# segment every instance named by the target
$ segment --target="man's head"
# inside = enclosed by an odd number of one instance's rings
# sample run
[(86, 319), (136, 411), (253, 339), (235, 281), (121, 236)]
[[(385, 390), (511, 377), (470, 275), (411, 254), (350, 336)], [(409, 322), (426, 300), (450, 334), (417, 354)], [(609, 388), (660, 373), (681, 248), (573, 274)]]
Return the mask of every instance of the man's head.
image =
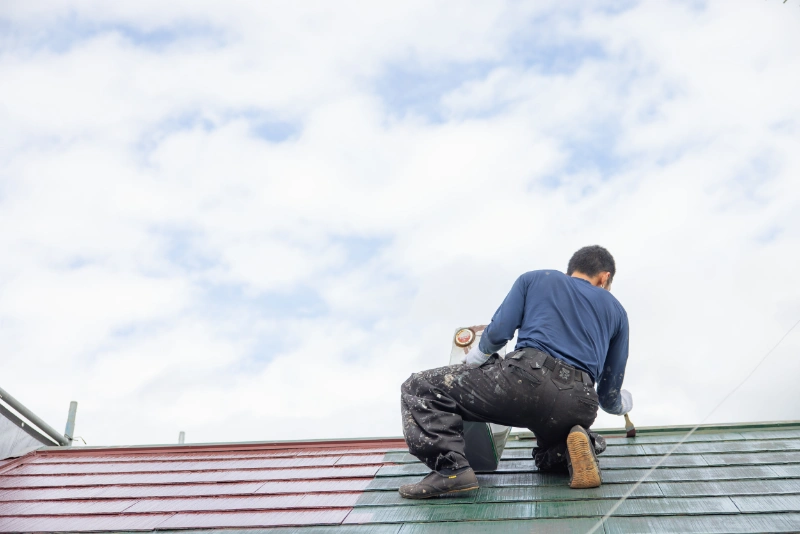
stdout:
[(614, 259), (612, 255), (604, 248), (597, 245), (583, 247), (576, 252), (569, 261), (567, 271), (567, 275), (574, 276), (585, 279), (596, 286), (609, 289), (616, 271)]

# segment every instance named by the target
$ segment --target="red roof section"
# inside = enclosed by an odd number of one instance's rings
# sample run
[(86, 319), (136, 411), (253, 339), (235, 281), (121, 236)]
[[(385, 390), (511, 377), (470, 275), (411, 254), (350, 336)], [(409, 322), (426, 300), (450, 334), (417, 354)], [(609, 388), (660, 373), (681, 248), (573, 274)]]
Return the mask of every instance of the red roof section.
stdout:
[(406, 450), (403, 440), (340, 441), (275, 444), (212, 445), (134, 448), (50, 449), (36, 451), (14, 461), (0, 463), (0, 532), (29, 531), (145, 530), (162, 529), (290, 526), (332, 524), (341, 524), (380, 468), (393, 463), (384, 460), (387, 452)]

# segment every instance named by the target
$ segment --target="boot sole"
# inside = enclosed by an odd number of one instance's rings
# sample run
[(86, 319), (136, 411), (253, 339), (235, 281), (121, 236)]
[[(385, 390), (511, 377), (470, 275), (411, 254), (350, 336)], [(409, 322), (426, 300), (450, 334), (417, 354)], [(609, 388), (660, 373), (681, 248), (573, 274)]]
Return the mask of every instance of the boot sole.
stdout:
[(427, 499), (444, 496), (456, 493), (471, 491), (479, 489), (479, 485), (475, 485), (470, 487), (465, 488), (453, 489), (442, 493), (417, 495), (413, 494), (408, 494), (400, 492), (401, 497), (409, 499)]
[(574, 489), (582, 489), (599, 487), (601, 484), (601, 477), (599, 467), (591, 449), (592, 445), (587, 435), (581, 432), (573, 432), (568, 435), (567, 444), (572, 465), (573, 473), (570, 483), (570, 487)]

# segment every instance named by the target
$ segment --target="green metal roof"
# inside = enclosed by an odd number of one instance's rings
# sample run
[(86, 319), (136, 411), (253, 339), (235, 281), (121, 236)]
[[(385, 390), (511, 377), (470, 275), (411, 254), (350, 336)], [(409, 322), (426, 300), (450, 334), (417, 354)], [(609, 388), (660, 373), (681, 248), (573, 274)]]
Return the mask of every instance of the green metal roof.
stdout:
[[(268, 529), (264, 532), (281, 533), (327, 534), (341, 531), (376, 534), (451, 534), (494, 533), (511, 534), (537, 532), (585, 533), (676, 443), (688, 432), (689, 427), (640, 429), (637, 438), (608, 437), (608, 450), (600, 456), (605, 482), (599, 489), (570, 490), (565, 476), (539, 474), (532, 470), (531, 449), (535, 443), (530, 435), (522, 434), (508, 442), (498, 472), (479, 475), (482, 489), (464, 498), (439, 499), (434, 501), (411, 501), (400, 498), (396, 491), (399, 485), (416, 480), (428, 470), (407, 453), (389, 452), (384, 460), (397, 463), (382, 468), (341, 526)], [(800, 422), (747, 425), (723, 425), (703, 427), (682, 444), (667, 461), (650, 476), (597, 532), (800, 532)]]

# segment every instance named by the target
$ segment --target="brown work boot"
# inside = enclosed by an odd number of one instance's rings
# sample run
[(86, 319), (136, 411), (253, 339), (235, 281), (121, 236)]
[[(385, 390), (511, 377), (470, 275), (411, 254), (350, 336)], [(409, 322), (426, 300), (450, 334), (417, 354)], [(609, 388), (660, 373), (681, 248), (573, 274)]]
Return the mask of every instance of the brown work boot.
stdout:
[(399, 492), (402, 497), (410, 499), (422, 499), (459, 493), (474, 490), (479, 488), (477, 477), (471, 467), (454, 475), (446, 475), (433, 471), (419, 482), (415, 484), (408, 484), (400, 486)]
[(570, 477), (570, 487), (576, 489), (594, 488), (601, 486), (602, 478), (600, 469), (593, 445), (586, 430), (577, 424), (571, 429), (567, 439), (567, 461)]

